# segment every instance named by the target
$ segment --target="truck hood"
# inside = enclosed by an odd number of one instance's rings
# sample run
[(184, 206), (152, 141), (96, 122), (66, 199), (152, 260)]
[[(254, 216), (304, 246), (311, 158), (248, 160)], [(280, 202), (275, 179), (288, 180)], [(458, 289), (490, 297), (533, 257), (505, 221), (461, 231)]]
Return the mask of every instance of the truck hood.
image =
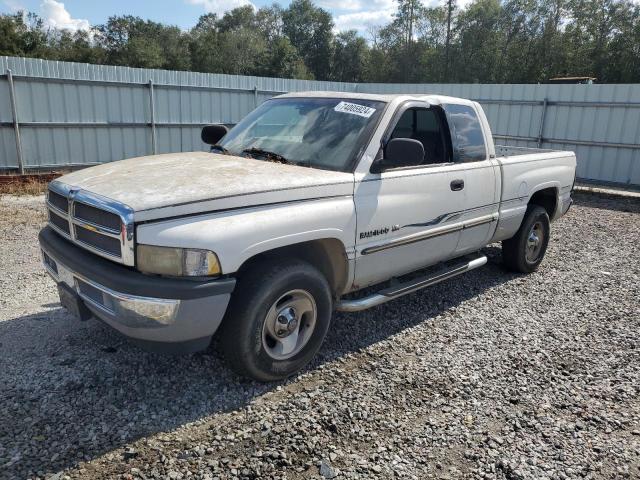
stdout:
[(134, 210), (135, 221), (144, 221), (232, 208), (332, 196), (352, 195), (354, 178), (352, 174), (277, 163), (248, 158), (202, 152), (188, 152), (139, 157), (105, 164), (77, 171), (63, 176), (58, 180), (72, 187), (88, 191), (127, 205)]

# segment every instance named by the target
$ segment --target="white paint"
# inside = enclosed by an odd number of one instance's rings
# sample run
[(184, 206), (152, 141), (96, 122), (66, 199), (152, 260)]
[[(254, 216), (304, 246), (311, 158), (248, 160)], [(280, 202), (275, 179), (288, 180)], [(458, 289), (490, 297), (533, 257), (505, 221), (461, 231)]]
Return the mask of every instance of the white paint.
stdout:
[(136, 220), (140, 221), (260, 204), (348, 194), (353, 192), (353, 175), (349, 173), (335, 172), (253, 159), (202, 152), (187, 152), (134, 158), (77, 171), (64, 176), (60, 180), (75, 187), (84, 189), (126, 204), (134, 210)]

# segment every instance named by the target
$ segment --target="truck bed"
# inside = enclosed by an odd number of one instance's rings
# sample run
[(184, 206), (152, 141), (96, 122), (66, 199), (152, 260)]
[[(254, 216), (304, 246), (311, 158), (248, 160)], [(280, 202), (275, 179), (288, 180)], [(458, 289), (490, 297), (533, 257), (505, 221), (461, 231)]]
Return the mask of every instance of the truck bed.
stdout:
[(501, 197), (499, 214), (500, 218), (493, 241), (503, 240), (512, 237), (519, 227), (526, 212), (530, 198), (534, 193), (543, 191), (553, 199), (549, 203), (553, 205), (553, 211), (548, 212), (551, 220), (555, 219), (566, 211), (570, 202), (570, 194), (574, 180), (576, 160), (574, 152), (495, 145), (496, 157), (501, 169)]
[(543, 153), (560, 152), (560, 150), (545, 149), (539, 148), (521, 147), (505, 145), (500, 145), (496, 144), (495, 147), (496, 157), (509, 157), (523, 155), (527, 155), (539, 153)]

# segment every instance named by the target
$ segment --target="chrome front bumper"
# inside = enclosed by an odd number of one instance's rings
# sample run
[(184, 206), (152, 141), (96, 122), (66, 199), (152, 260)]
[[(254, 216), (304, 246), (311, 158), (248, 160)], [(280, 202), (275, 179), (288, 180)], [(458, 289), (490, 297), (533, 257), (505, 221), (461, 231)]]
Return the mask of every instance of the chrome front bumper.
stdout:
[(47, 226), (39, 235), (44, 267), (57, 284), (62, 284), (77, 294), (84, 305), (96, 317), (147, 349), (159, 351), (180, 353), (201, 350), (207, 347), (213, 335), (221, 323), (235, 285), (234, 278), (206, 280), (173, 279), (144, 275), (132, 269), (98, 257), (65, 240)]
[(64, 283), (78, 294), (88, 307), (100, 317), (103, 315), (117, 319), (120, 324), (133, 328), (161, 328), (175, 323), (181, 300), (173, 299), (164, 299), (131, 295), (118, 292), (94, 282), (78, 273), (71, 270), (42, 249), (43, 264), (46, 270), (56, 283)]

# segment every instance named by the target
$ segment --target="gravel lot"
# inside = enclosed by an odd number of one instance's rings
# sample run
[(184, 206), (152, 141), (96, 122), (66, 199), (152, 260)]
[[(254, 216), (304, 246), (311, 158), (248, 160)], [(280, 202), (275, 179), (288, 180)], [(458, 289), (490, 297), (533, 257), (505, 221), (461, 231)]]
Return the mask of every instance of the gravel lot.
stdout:
[(77, 322), (60, 308), (54, 286), (40, 268), (36, 234), (45, 219), (40, 197), (3, 197), (0, 201), (0, 477), (5, 478), (384, 478), (640, 478), (640, 201), (579, 194), (570, 213), (552, 227), (552, 240), (542, 268), (530, 276), (508, 274), (499, 266), (500, 247), (487, 247), (490, 264), (456, 279), (364, 313), (335, 315), (333, 327), (316, 362), (307, 371), (285, 383), (265, 385), (241, 380), (226, 370), (215, 349), (194, 356), (172, 357), (146, 354), (97, 321)]

